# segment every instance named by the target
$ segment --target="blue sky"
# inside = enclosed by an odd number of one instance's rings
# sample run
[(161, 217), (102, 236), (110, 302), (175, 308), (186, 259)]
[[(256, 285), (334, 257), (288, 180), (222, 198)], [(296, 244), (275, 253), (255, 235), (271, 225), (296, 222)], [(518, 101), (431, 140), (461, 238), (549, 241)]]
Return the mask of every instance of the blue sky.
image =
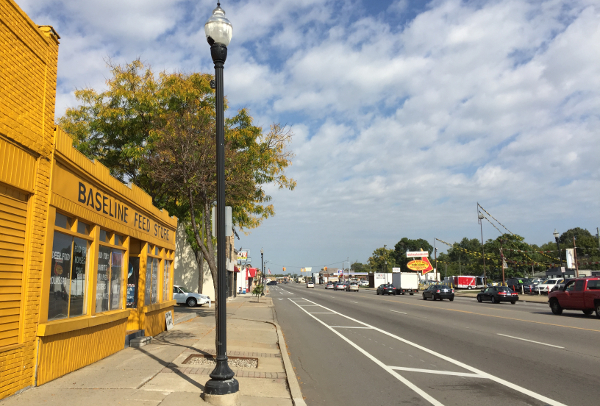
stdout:
[[(344, 260), (365, 262), (376, 247), (392, 246), (403, 237), (455, 241), (464, 237), (479, 238), (476, 202), (529, 242), (539, 244), (552, 240), (553, 229), (586, 228), (593, 233), (600, 224), (600, 6), (597, 0), (499, 1), (363, 1), (359, 0), (223, 1), (222, 5), (234, 27), (225, 68), (225, 91), (233, 111), (247, 106), (257, 123), (267, 129), (274, 122), (290, 125), (295, 134), (290, 149), (296, 154), (288, 174), (299, 182), (294, 192), (269, 189), (277, 214), (235, 244), (247, 249), (256, 266), (262, 247), (273, 271), (303, 267), (341, 266)], [(73, 90), (84, 87), (103, 88), (109, 73), (104, 60), (125, 63), (139, 57), (157, 71), (214, 72), (202, 27), (216, 5), (213, 1), (141, 0), (16, 0), (37, 25), (53, 25), (61, 37), (56, 117), (75, 104)], [(484, 223), (484, 238), (497, 238), (498, 231)]]

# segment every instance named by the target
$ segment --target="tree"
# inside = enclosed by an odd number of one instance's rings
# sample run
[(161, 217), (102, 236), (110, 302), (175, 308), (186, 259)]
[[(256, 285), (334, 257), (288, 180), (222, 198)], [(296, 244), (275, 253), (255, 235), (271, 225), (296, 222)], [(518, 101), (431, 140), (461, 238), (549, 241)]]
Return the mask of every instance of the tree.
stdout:
[(396, 267), (396, 262), (394, 254), (394, 250), (388, 249), (385, 246), (380, 248), (375, 249), (371, 257), (369, 258), (368, 263), (371, 272), (377, 273), (378, 272), (388, 273), (392, 272), (392, 267)]
[[(97, 159), (110, 169), (112, 174), (123, 181), (132, 181), (151, 195), (156, 206), (178, 216), (196, 253), (200, 265), (206, 260), (216, 285), (215, 243), (211, 231), (211, 207), (216, 198), (215, 103), (214, 93), (210, 86), (211, 75), (197, 73), (187, 74), (162, 72), (157, 77), (138, 59), (125, 66), (111, 66), (113, 77), (107, 81), (108, 90), (99, 93), (91, 89), (77, 90), (76, 97), (83, 105), (68, 110), (58, 123), (75, 138), (74, 146), (90, 158)], [(294, 189), (295, 181), (286, 177), (285, 170), (291, 163), (292, 154), (287, 148), (292, 136), (291, 130), (276, 124), (267, 132), (252, 124), (252, 117), (243, 109), (225, 123), (226, 204), (233, 207), (234, 223), (242, 230), (251, 229), (260, 225), (263, 220), (276, 213), (263, 186), (273, 184), (280, 188)]]
[(359, 262), (355, 262), (351, 264), (351, 271), (354, 272), (368, 272), (368, 269), (366, 265)]

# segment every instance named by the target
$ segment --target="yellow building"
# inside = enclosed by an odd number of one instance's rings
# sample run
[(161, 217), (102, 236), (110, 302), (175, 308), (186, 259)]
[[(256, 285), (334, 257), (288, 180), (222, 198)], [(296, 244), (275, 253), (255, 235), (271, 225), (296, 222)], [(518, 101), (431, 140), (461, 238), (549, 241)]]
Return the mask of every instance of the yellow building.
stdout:
[(150, 196), (134, 185), (130, 187), (111, 177), (106, 167), (89, 160), (73, 148), (71, 138), (54, 124), (54, 113), (59, 37), (51, 27), (35, 25), (13, 0), (0, 0), (0, 399), (28, 387), (42, 384), (123, 349), (128, 331), (143, 330), (148, 337), (165, 330), (165, 313), (173, 310), (172, 283), (177, 219), (153, 206)]

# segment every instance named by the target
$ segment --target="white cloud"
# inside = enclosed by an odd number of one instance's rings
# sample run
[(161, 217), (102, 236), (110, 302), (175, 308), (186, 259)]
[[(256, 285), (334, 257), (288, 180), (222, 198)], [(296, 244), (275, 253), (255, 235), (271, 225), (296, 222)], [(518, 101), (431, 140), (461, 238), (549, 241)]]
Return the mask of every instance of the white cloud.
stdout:
[[(368, 14), (360, 1), (241, 1), (223, 5), (235, 28), (226, 66), (226, 91), (232, 111), (247, 105), (258, 124), (267, 127), (272, 121), (292, 125), (296, 135), (290, 148), (297, 154), (288, 173), (299, 182), (293, 193), (268, 187), (278, 214), (239, 243), (256, 251), (263, 246), (274, 263), (316, 267), (349, 257), (364, 262), (376, 247), (393, 245), (403, 236), (452, 240), (479, 233), (474, 211), (477, 200), (512, 229), (534, 243), (547, 242), (554, 228), (595, 227), (599, 208), (600, 170), (595, 163), (599, 154), (600, 102), (600, 9), (594, 0), (502, 1), (473, 2), (435, 0), (409, 20), (405, 20), (418, 4), (404, 0), (392, 2), (386, 16)], [(25, 0), (18, 2), (37, 24), (53, 24), (61, 36), (57, 114), (75, 102), (71, 92), (77, 87), (102, 87), (108, 72), (102, 58), (111, 57), (121, 64), (139, 56), (157, 70), (213, 71), (202, 27), (215, 5), (208, 1), (93, 1)], [(497, 232), (490, 227), (484, 238), (494, 238)]]

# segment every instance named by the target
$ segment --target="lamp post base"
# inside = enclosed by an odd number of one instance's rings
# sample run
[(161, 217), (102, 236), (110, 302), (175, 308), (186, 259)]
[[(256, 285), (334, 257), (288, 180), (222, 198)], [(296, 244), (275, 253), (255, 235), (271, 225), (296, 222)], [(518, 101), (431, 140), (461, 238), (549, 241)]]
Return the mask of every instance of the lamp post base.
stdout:
[[(239, 392), (224, 394), (209, 394), (205, 392), (203, 396), (204, 401), (212, 405), (219, 406), (240, 406), (239, 396)], [(235, 379), (231, 379), (233, 380), (237, 385), (237, 381)]]
[(211, 379), (206, 382), (204, 392), (206, 396), (220, 396), (233, 394), (237, 394), (239, 391), (239, 382), (234, 378), (222, 380)]

